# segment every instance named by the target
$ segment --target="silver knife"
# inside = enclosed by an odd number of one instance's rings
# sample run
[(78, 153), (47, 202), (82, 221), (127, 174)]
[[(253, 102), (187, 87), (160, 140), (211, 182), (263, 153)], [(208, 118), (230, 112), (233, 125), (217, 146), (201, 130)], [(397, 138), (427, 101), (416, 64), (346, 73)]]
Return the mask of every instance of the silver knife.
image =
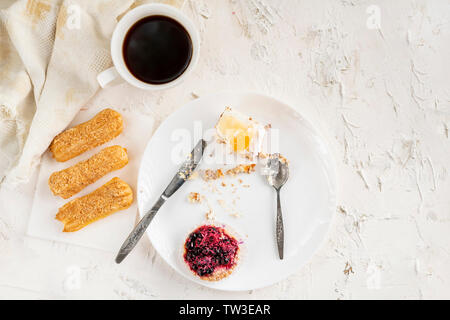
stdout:
[(116, 263), (121, 263), (124, 259), (132, 250), (136, 245), (142, 236), (152, 220), (158, 211), (168, 198), (174, 194), (184, 183), (190, 176), (202, 158), (206, 143), (202, 138), (190, 153), (188, 158), (182, 165), (162, 194), (153, 206), (144, 216), (139, 222), (124, 242), (121, 247), (115, 259)]

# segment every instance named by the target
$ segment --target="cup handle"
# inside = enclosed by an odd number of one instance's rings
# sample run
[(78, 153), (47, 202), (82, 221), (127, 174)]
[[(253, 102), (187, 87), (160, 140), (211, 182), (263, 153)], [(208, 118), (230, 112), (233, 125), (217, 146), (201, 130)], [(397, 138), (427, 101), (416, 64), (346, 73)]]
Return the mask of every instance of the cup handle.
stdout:
[(117, 78), (118, 78), (119, 75), (115, 67), (111, 67), (98, 74), (97, 76), (97, 80), (99, 84), (102, 88), (105, 88), (109, 83)]

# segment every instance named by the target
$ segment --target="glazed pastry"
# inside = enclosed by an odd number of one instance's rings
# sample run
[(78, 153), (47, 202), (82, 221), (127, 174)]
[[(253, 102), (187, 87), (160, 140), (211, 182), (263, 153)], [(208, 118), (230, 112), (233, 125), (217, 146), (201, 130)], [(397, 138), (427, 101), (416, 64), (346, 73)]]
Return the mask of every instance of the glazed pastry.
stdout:
[(64, 162), (77, 156), (88, 150), (92, 149), (111, 140), (120, 134), (123, 129), (123, 123), (122, 116), (117, 112), (111, 109), (104, 109), (89, 121), (80, 124), (57, 135), (51, 143), (49, 148), (55, 159), (60, 162)]
[(194, 274), (204, 280), (211, 281), (218, 281), (230, 275), (237, 265), (239, 258), (239, 245), (237, 240), (227, 232), (224, 228), (212, 225), (204, 225), (191, 232), (185, 242), (184, 249), (184, 253), (183, 257), (185, 262)]
[(56, 216), (56, 219), (64, 223), (64, 227), (63, 232), (73, 232), (81, 229), (91, 223), (108, 216), (118, 211), (126, 209), (133, 203), (133, 193), (129, 185), (120, 179), (116, 177), (91, 193), (82, 197), (70, 201), (60, 208)]
[(117, 145), (115, 145), (104, 149), (90, 158), (66, 169), (53, 173), (49, 178), (48, 183), (50, 188), (54, 195), (57, 195), (65, 199), (69, 198), (83, 189), (88, 185), (93, 183), (110, 172), (124, 167), (128, 162), (127, 150)]

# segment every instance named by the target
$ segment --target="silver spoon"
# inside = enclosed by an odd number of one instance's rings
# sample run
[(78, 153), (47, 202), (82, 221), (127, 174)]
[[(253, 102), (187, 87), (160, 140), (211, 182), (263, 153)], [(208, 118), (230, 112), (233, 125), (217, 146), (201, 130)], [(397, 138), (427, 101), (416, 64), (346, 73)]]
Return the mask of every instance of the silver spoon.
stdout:
[(276, 234), (279, 257), (282, 261), (283, 258), (284, 246), (284, 231), (282, 214), (280, 196), (280, 191), (281, 187), (285, 184), (289, 176), (289, 170), (288, 166), (286, 162), (281, 160), (279, 154), (274, 154), (269, 157), (266, 167), (267, 171), (267, 179), (269, 184), (274, 187), (277, 193), (277, 213), (276, 230)]

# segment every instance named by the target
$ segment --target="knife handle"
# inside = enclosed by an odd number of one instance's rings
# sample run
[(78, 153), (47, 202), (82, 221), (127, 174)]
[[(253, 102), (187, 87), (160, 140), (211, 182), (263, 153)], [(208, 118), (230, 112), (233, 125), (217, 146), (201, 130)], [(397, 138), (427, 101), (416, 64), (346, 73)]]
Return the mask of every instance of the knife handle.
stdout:
[(284, 254), (284, 230), (282, 214), (281, 206), (280, 193), (280, 189), (277, 189), (277, 212), (276, 231), (277, 243), (279, 255), (279, 257), (282, 261)]
[(139, 222), (129, 235), (122, 245), (115, 259), (116, 263), (121, 263), (124, 259), (131, 251), (136, 245), (142, 236), (145, 232), (150, 223), (158, 211), (167, 199), (161, 196), (156, 202), (153, 206), (144, 216)]

